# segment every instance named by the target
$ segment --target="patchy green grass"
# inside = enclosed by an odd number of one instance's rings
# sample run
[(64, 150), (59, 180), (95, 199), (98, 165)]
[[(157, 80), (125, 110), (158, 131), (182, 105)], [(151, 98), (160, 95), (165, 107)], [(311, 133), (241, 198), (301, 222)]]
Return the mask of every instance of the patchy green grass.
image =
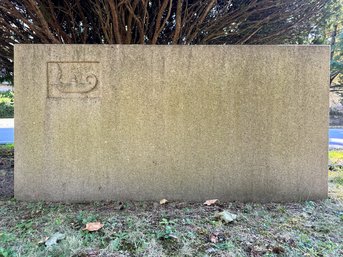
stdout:
[(339, 151), (335, 150), (336, 151), (329, 151), (329, 158), (331, 161), (336, 163), (336, 162), (340, 160), (343, 161), (343, 151)]
[[(277, 203), (264, 204), (250, 203), (222, 203), (212, 206), (205, 206), (199, 203), (172, 202), (164, 205), (154, 202), (97, 202), (85, 204), (67, 204), (38, 202), (34, 203), (23, 202), (12, 199), (0, 201), (0, 257), (11, 256), (53, 257), (71, 256), (75, 257), (114, 256), (292, 256), (343, 256), (343, 199), (342, 170), (329, 171), (330, 198), (323, 201), (281, 204)], [(216, 219), (216, 213), (225, 210), (237, 215), (237, 219), (232, 223), (226, 224)], [(48, 247), (44, 245), (44, 240), (58, 232), (66, 236), (56, 244)], [(82, 230), (87, 223), (96, 221), (103, 223), (104, 227), (94, 233)], [(335, 158), (337, 162), (343, 158), (338, 154), (330, 153), (330, 158)]]
[[(1, 244), (0, 255), (7, 256), (163, 256), (276, 256), (280, 254), (284, 256), (341, 256), (343, 252), (343, 203), (333, 199), (320, 202), (311, 202), (287, 204), (251, 204), (233, 203), (207, 207), (200, 204), (182, 203), (171, 203), (161, 206), (157, 203), (147, 202), (126, 202), (124, 210), (119, 210), (117, 202), (98, 202), (89, 204), (27, 203), (12, 200), (0, 202), (0, 240)], [(238, 215), (237, 221), (226, 225), (215, 219), (215, 212), (225, 209)], [(57, 232), (63, 233), (66, 237), (55, 245), (47, 247), (40, 242)], [(105, 226), (97, 232), (90, 232), (82, 230), (86, 223), (100, 220)]]
[(331, 196), (336, 198), (339, 199), (343, 200), (343, 151), (330, 151), (329, 154), (329, 160), (331, 164), (330, 166), (329, 173), (329, 191)]

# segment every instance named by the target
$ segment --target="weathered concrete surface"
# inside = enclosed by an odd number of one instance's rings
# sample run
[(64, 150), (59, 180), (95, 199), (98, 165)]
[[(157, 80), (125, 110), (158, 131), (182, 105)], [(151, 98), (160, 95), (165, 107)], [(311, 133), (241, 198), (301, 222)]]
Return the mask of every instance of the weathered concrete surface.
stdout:
[(223, 200), (258, 201), (288, 201), (327, 198), (327, 156), (329, 48), (324, 46), (176, 46), (102, 45), (15, 45), (15, 85), (16, 89), (15, 106), (15, 198), (27, 200), (81, 201), (105, 199), (159, 200), (163, 198), (198, 201), (215, 198)]

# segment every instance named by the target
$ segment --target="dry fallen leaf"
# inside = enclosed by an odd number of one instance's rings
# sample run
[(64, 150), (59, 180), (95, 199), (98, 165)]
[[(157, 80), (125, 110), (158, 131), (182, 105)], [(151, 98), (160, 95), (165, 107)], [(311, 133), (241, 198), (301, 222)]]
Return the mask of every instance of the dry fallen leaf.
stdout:
[(220, 220), (225, 223), (230, 223), (234, 221), (235, 219), (236, 221), (237, 215), (231, 213), (225, 210), (221, 212), (215, 214), (215, 218), (216, 218)]
[(93, 231), (97, 231), (103, 227), (105, 225), (100, 223), (100, 222), (94, 222), (90, 223), (87, 223), (85, 228), (84, 228), (81, 230), (86, 230), (91, 232)]
[(179, 238), (177, 236), (173, 234), (169, 234), (169, 236), (172, 240), (173, 239), (177, 240)]
[(168, 200), (164, 199), (163, 199), (161, 200), (160, 201), (160, 205), (162, 205), (168, 203)]
[(210, 242), (214, 243), (218, 243), (218, 235), (212, 234), (210, 237)]
[(45, 243), (49, 238), (50, 237), (45, 237), (44, 239), (39, 241), (38, 244), (39, 245), (45, 244)]
[(285, 249), (283, 247), (279, 246), (275, 246), (272, 250), (273, 253), (277, 254), (281, 254), (285, 252)]
[(57, 233), (53, 234), (50, 238), (49, 236), (45, 242), (44, 241), (45, 246), (49, 247), (56, 244), (60, 241), (64, 239), (65, 237), (65, 235), (61, 233)]
[(218, 199), (211, 199), (213, 200), (208, 200), (204, 202), (204, 205), (210, 206), (216, 204), (218, 201)]

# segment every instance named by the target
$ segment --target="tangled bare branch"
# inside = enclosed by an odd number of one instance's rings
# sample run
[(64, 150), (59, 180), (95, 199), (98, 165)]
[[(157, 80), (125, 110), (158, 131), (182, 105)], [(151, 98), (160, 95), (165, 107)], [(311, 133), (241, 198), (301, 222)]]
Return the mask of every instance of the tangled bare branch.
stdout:
[(0, 67), (4, 67), (8, 72), (12, 72), (13, 68), (12, 60), (14, 43), (41, 43), (134, 44), (262, 44), (295, 43), (298, 36), (308, 32), (323, 15), (324, 6), (331, 0), (176, 0), (35, 0), (1, 0), (0, 7)]

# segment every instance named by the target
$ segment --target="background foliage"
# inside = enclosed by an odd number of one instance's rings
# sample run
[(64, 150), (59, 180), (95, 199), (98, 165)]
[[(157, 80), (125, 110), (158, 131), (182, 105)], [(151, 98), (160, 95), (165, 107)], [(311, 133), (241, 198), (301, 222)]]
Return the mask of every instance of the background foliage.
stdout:
[[(318, 26), (326, 18), (334, 19), (332, 15), (333, 7), (337, 0), (195, 0), (69, 0), (0, 0), (0, 67), (2, 67), (2, 80), (11, 78), (13, 74), (13, 45), (17, 43), (46, 43), (129, 44), (264, 44), (303, 43), (307, 41), (309, 33), (315, 29), (322, 34)], [(326, 27), (330, 26), (324, 22)]]
[(330, 82), (332, 91), (337, 91), (341, 92), (343, 89), (343, 4), (341, 0), (336, 1), (330, 1), (325, 7), (324, 13), (326, 13), (322, 20), (313, 28), (309, 35), (307, 43), (314, 44), (327, 44), (331, 46), (331, 69)]
[(5, 92), (0, 92), (0, 118), (13, 118), (14, 114), (14, 105), (13, 92), (9, 91)]

